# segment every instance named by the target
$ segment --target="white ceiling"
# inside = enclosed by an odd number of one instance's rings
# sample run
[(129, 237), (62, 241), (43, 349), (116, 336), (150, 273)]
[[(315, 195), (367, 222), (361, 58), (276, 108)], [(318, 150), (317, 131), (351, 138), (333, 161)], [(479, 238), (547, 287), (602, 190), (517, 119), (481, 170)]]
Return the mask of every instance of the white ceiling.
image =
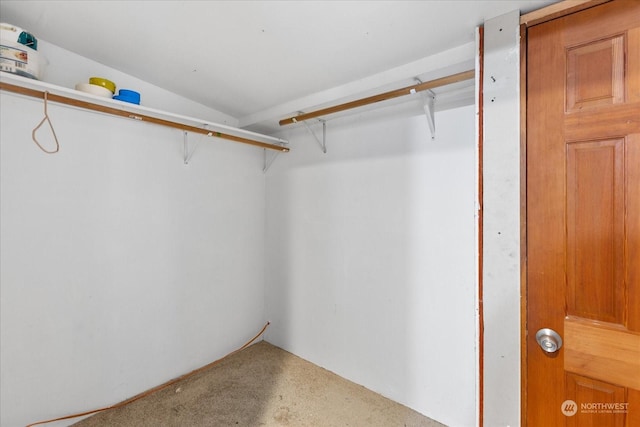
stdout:
[(526, 0), (336, 1), (21, 1), (1, 0), (0, 5), (0, 20), (22, 27), (42, 39), (235, 117), (242, 122), (243, 118), (310, 95), (359, 80), (473, 41), (476, 27), (485, 20), (518, 9), (524, 13), (544, 6), (557, 0)]

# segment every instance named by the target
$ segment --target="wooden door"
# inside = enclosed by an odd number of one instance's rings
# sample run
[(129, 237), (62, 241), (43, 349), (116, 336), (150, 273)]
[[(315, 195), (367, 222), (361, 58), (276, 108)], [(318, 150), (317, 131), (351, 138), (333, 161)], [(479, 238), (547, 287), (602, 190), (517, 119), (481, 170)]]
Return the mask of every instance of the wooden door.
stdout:
[[(525, 409), (527, 425), (531, 427), (572, 426), (607, 427), (640, 426), (640, 0), (618, 0), (527, 28), (527, 202), (526, 215), (527, 247), (527, 286)], [(536, 341), (536, 331), (552, 327), (564, 340), (561, 350), (547, 354)]]

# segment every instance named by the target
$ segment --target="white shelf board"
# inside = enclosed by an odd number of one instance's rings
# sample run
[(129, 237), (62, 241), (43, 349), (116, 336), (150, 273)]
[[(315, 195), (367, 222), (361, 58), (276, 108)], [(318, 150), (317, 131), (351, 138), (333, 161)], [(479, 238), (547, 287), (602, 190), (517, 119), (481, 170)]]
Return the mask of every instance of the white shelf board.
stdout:
[[(68, 88), (55, 85), (45, 82), (28, 78), (5, 72), (0, 72), (0, 82), (25, 88), (49, 93), (97, 105), (120, 110), (128, 113), (132, 116), (142, 115), (198, 128), (212, 132), (214, 137), (216, 132), (253, 140), (286, 148), (288, 141), (286, 140), (201, 119), (181, 115), (121, 101), (102, 97)], [(13, 92), (8, 92), (18, 96), (26, 96)], [(71, 108), (83, 108), (66, 105)]]

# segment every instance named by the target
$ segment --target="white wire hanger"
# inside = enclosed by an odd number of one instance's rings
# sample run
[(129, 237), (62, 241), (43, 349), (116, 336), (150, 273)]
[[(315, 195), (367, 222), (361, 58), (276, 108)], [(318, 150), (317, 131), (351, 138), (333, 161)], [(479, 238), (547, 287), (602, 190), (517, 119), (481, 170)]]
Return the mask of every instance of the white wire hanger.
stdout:
[[(36, 145), (44, 152), (48, 154), (53, 154), (59, 152), (59, 143), (54, 129), (51, 121), (48, 115), (47, 107), (48, 101), (48, 91), (44, 91), (44, 117), (37, 126), (33, 129), (32, 134), (32, 138)], [(47, 122), (51, 131), (56, 144), (55, 150), (51, 151), (45, 149), (36, 138), (36, 133), (39, 129), (45, 122)]]

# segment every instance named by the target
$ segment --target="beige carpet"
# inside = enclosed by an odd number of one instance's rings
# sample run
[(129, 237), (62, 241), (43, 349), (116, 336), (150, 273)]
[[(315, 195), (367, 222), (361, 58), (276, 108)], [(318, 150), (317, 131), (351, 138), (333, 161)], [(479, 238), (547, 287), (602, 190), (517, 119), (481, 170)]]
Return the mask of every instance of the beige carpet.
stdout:
[(81, 427), (108, 426), (168, 426), (192, 427), (201, 426), (310, 426), (327, 426), (433, 427), (444, 426), (418, 413), (263, 341), (252, 346), (226, 359), (219, 364), (171, 386), (121, 408), (100, 413), (74, 424)]

